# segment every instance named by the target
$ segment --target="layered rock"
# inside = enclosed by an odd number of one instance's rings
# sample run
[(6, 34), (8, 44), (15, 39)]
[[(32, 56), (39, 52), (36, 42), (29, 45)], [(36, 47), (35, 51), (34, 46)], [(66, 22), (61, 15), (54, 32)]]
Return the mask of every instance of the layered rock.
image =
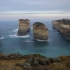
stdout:
[(70, 21), (68, 20), (63, 21), (65, 20), (57, 20), (52, 22), (54, 23), (52, 25), (54, 29), (55, 29), (64, 36), (70, 38), (70, 24), (68, 22)]
[(19, 19), (18, 22), (19, 22), (19, 26), (18, 35), (26, 35), (27, 33), (30, 29), (30, 20), (26, 19), (25, 20), (23, 19)]
[(33, 25), (33, 32), (34, 36), (33, 34), (34, 38), (34, 39), (45, 40), (49, 39), (48, 38), (48, 29), (43, 23), (39, 22), (35, 22)]

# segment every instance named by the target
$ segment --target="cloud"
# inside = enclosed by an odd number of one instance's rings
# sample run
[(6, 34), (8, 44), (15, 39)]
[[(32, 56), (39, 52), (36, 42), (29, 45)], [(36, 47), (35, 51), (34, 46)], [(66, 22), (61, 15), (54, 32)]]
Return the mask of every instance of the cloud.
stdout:
[(3, 11), (1, 12), (6, 11), (51, 11), (49, 10), (55, 11), (53, 10), (60, 11), (70, 11), (70, 0), (0, 0), (0, 11)]

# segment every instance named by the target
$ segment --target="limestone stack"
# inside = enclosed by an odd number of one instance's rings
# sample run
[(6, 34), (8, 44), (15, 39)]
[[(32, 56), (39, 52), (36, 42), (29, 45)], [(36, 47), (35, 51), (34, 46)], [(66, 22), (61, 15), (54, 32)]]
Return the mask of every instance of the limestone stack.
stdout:
[(43, 40), (47, 40), (48, 38), (48, 29), (43, 23), (39, 22), (35, 22), (33, 25), (33, 33), (34, 39)]
[(30, 20), (28, 19), (23, 20), (25, 19), (19, 19), (18, 22), (19, 22), (19, 26), (18, 35), (23, 36), (21, 35), (26, 35), (27, 33), (30, 29)]

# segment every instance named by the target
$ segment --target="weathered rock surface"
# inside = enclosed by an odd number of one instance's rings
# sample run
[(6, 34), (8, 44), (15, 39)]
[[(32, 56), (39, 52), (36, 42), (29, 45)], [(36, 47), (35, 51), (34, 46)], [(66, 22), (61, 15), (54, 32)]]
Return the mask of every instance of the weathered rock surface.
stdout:
[[(68, 22), (63, 23), (65, 22), (62, 20), (57, 20), (53, 21), (53, 25), (52, 23), (53, 28), (57, 30), (60, 34), (66, 37), (70, 38), (70, 24), (66, 23)], [(68, 20), (64, 20), (66, 21)]]
[(49, 39), (48, 38), (48, 29), (43, 23), (39, 22), (35, 22), (33, 25), (33, 29), (34, 39), (45, 40)]
[(19, 26), (18, 35), (23, 36), (21, 35), (26, 35), (27, 33), (30, 29), (30, 20), (26, 19), (24, 19), (26, 20), (22, 19), (17, 20), (19, 21)]

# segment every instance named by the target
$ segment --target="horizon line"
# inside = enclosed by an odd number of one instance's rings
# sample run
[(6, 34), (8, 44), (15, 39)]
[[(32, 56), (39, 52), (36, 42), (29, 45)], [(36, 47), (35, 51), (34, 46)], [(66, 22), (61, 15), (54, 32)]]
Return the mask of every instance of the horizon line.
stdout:
[(3, 12), (0, 12), (0, 14), (70, 14), (70, 12), (60, 11), (7, 11)]

